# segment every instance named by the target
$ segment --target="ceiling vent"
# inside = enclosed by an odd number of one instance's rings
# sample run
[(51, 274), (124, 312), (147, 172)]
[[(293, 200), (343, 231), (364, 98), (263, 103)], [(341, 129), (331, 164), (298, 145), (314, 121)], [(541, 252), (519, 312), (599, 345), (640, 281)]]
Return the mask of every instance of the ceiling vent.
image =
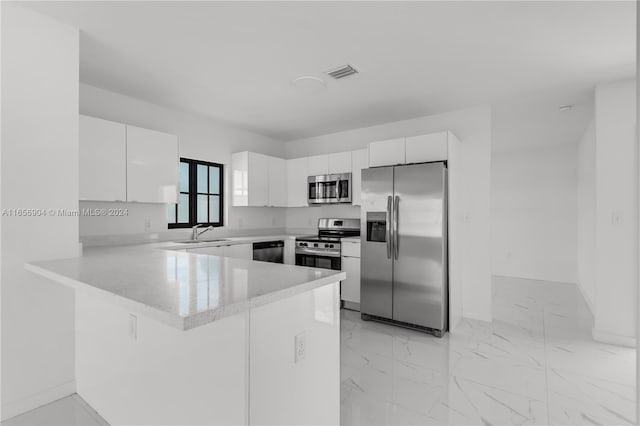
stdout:
[(326, 74), (337, 80), (340, 79), (359, 73), (358, 72), (353, 66), (347, 64), (347, 65), (342, 66), (333, 70), (326, 72)]

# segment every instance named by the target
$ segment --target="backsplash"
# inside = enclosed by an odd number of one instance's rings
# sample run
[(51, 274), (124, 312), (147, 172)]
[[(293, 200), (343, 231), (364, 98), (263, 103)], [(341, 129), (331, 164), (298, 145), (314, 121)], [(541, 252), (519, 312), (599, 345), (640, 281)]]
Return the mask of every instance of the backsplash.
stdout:
[[(126, 209), (126, 215), (120, 216), (80, 216), (80, 237), (115, 235), (164, 233), (185, 233), (184, 229), (167, 229), (166, 205), (160, 204), (113, 202), (80, 201), (80, 209)], [(284, 229), (286, 216), (283, 208), (249, 207), (229, 207), (226, 212), (227, 216), (223, 230), (233, 230), (242, 231), (248, 229)]]
[[(79, 216), (80, 240), (86, 245), (121, 244), (133, 244), (143, 242), (162, 241), (189, 238), (191, 229), (167, 229), (166, 206), (161, 204), (114, 202), (80, 201), (80, 209), (107, 209), (126, 210), (126, 215), (86, 216)], [(233, 236), (279, 234), (283, 233), (310, 234), (317, 232), (318, 219), (323, 217), (360, 218), (360, 206), (340, 205), (328, 205), (316, 207), (282, 208), (268, 207), (227, 207), (225, 226), (214, 231), (217, 236), (226, 237)]]
[(349, 205), (325, 205), (316, 207), (307, 207), (287, 208), (285, 224), (288, 233), (313, 233), (317, 232), (318, 219), (323, 218), (360, 218), (360, 207)]

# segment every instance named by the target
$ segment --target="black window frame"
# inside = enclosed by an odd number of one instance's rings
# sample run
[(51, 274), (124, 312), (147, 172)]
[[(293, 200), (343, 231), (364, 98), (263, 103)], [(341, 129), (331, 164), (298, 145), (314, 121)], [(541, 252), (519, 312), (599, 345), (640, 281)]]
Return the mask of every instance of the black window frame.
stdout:
[[(176, 223), (168, 223), (168, 229), (181, 228), (190, 228), (197, 225), (220, 227), (224, 226), (224, 165), (219, 163), (210, 162), (180, 157), (180, 163), (187, 163), (189, 166), (189, 183), (188, 192), (179, 191), (179, 194), (187, 194), (189, 198), (189, 223), (178, 223), (178, 203), (174, 204)], [(219, 198), (219, 203), (218, 222), (197, 222), (197, 197), (199, 195), (217, 195)], [(210, 175), (211, 167), (218, 168), (219, 172), (219, 193), (209, 192), (205, 193), (197, 191), (197, 165), (202, 165), (207, 166), (207, 186), (210, 182)], [(207, 218), (209, 219), (210, 215), (208, 210)]]

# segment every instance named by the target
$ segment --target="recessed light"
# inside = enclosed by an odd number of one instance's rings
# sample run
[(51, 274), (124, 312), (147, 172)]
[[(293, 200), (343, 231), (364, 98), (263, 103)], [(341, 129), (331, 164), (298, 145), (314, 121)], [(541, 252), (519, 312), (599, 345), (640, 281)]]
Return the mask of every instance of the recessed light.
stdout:
[(308, 92), (316, 92), (321, 90), (325, 88), (326, 84), (324, 80), (315, 76), (301, 76), (294, 79), (292, 83), (295, 87), (303, 91)]
[(562, 113), (563, 112), (571, 110), (574, 106), (575, 105), (562, 105), (564, 106), (560, 106), (559, 109)]

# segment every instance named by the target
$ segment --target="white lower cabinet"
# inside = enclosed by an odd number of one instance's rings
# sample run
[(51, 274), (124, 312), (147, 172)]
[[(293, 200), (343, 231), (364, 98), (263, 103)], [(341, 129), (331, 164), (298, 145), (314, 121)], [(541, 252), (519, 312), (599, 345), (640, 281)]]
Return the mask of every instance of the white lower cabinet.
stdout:
[(295, 265), (295, 240), (290, 239), (284, 241), (284, 264)]
[(222, 246), (212, 246), (208, 247), (192, 248), (187, 250), (188, 253), (204, 254), (211, 255), (220, 256), (224, 256), (224, 247)]
[(361, 245), (360, 242), (350, 242), (343, 240), (342, 245), (342, 256), (341, 261), (342, 265), (342, 269), (346, 274), (346, 279), (341, 282), (341, 298), (346, 308), (359, 310), (360, 300), (360, 280), (361, 276), (360, 269), (360, 249)]
[(249, 260), (253, 260), (253, 248), (252, 244), (236, 244), (232, 245), (223, 246), (224, 250), (223, 251), (223, 256), (228, 257)]
[(360, 304), (360, 258), (348, 257), (342, 257), (342, 269), (347, 275), (346, 279), (341, 282), (341, 299), (346, 302), (354, 304)]

